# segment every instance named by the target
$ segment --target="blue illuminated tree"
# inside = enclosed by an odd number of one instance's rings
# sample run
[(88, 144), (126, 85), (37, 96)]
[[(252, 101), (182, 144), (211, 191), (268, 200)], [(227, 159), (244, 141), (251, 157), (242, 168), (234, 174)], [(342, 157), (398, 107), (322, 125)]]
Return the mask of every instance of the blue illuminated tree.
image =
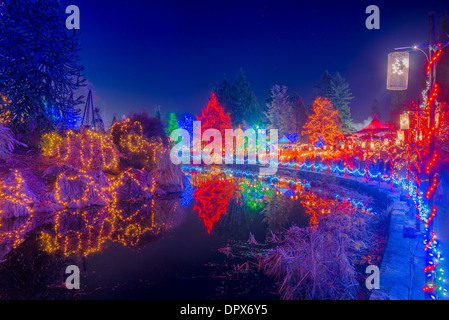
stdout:
[(58, 0), (8, 0), (0, 3), (0, 75), (0, 92), (9, 99), (10, 103), (6, 107), (10, 111), (11, 117), (10, 127), (17, 133), (24, 135), (25, 140), (32, 140), (32, 137), (39, 137), (39, 133), (59, 127), (71, 127), (79, 113), (77, 106), (82, 103), (83, 96), (75, 97), (77, 90), (84, 85), (84, 78), (82, 74), (84, 68), (80, 63), (80, 48), (77, 30), (68, 30), (65, 26), (66, 13)]
[(193, 138), (193, 121), (195, 121), (195, 119), (193, 115), (189, 114), (183, 114), (181, 118), (181, 119), (178, 120), (178, 124), (180, 128), (184, 129), (189, 132), (191, 142)]
[(190, 205), (191, 202), (194, 198), (193, 193), (194, 195), (195, 189), (191, 183), (191, 181), (190, 183), (191, 178), (190, 174), (186, 174), (188, 175), (185, 175), (185, 188), (182, 194), (181, 195), (181, 206), (185, 207), (186, 206)]

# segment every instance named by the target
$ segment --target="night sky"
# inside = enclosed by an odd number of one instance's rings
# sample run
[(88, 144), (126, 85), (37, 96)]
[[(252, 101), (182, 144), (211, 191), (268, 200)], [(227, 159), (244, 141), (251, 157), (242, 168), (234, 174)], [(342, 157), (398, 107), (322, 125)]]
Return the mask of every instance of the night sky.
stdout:
[[(354, 122), (360, 122), (371, 115), (371, 104), (376, 97), (384, 114), (382, 119), (386, 122), (391, 95), (386, 89), (387, 54), (398, 47), (429, 43), (428, 12), (436, 11), (437, 28), (449, 6), (446, 1), (288, 1), (187, 1), (151, 1), (63, 0), (62, 5), (76, 4), (81, 10), (81, 30), (82, 62), (86, 68), (85, 75), (95, 88), (97, 104), (105, 111), (107, 125), (115, 112), (119, 116), (145, 109), (152, 114), (155, 106), (161, 105), (163, 112), (198, 113), (206, 103), (212, 91), (212, 84), (220, 82), (226, 76), (233, 79), (242, 67), (260, 104), (264, 103), (273, 84), (287, 85), (290, 95), (297, 91), (307, 104), (311, 102), (314, 85), (318, 83), (325, 69), (333, 74), (338, 71), (349, 83), (355, 99), (350, 103)], [(410, 99), (420, 95), (424, 72), (425, 56), (418, 52), (411, 54), (410, 86), (407, 94)], [(376, 4), (380, 10), (380, 30), (369, 30), (365, 28), (366, 6)]]

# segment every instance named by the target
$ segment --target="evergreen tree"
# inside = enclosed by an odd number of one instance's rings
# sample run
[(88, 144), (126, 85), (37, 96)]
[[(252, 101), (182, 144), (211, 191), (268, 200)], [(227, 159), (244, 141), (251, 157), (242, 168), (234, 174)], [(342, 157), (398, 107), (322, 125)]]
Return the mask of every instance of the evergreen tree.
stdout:
[(294, 121), (294, 131), (292, 132), (298, 133), (299, 137), (303, 127), (307, 121), (309, 116), (311, 112), (311, 107), (305, 105), (301, 97), (297, 94), (295, 94), (291, 99), (291, 106), (292, 104), (293, 114), (292, 121)]
[(321, 141), (326, 145), (333, 145), (342, 136), (342, 132), (339, 130), (340, 124), (340, 120), (338, 116), (338, 110), (335, 110), (331, 101), (326, 98), (322, 98), (318, 97), (314, 102), (312, 106), (313, 110), (309, 117), (307, 122), (304, 127), (303, 135), (308, 135), (311, 143), (315, 144)]
[[(223, 107), (219, 103), (214, 92), (211, 96), (206, 106), (201, 111), (200, 115), (196, 116), (196, 120), (201, 122), (201, 135), (203, 136), (204, 132), (209, 129), (215, 129), (221, 132), (222, 140), (221, 142), (223, 147), (225, 140), (225, 130), (231, 128), (230, 115), (224, 111)], [(208, 144), (202, 140), (202, 145), (203, 147)], [(194, 131), (194, 134), (198, 133)]]
[[(236, 96), (236, 93), (233, 86), (233, 82), (230, 80), (226, 78), (226, 75), (223, 80), (218, 84), (214, 86), (213, 87), (213, 91), (218, 99), (220, 104), (223, 108), (225, 112), (230, 114), (232, 115), (234, 111), (234, 102), (236, 99), (235, 94)], [(235, 116), (232, 117), (235, 118)]]
[(230, 115), (226, 113), (221, 105), (219, 104), (215, 94), (213, 93), (210, 98), (208, 103), (202, 110), (200, 114), (196, 117), (197, 121), (201, 121), (201, 135), (208, 129), (216, 129), (220, 131), (224, 140), (225, 134), (225, 129), (231, 129)]
[(193, 121), (195, 121), (195, 119), (193, 115), (189, 114), (183, 114), (178, 121), (178, 124), (180, 128), (184, 129), (189, 132), (190, 137), (190, 141), (192, 141), (193, 137)]
[(293, 109), (291, 101), (287, 93), (287, 86), (282, 86), (276, 85), (272, 87), (270, 97), (271, 102), (267, 106), (267, 111), (265, 114), (268, 119), (270, 123), (269, 128), (279, 130), (279, 136), (282, 136), (286, 133), (290, 133), (295, 132), (295, 126)]
[(179, 128), (178, 121), (175, 113), (169, 113), (168, 118), (169, 118), (168, 121), (166, 129), (166, 132), (167, 136), (170, 136), (173, 131)]
[(314, 96), (313, 100), (314, 100), (319, 97), (324, 97), (328, 98), (331, 94), (332, 90), (331, 85), (332, 87), (332, 82), (333, 78), (330, 73), (326, 70), (323, 74), (320, 83), (315, 86), (314, 89)]
[[(7, 97), (10, 102), (6, 107), (10, 113), (11, 117), (10, 127), (17, 133), (27, 134), (26, 140), (40, 136), (36, 133), (54, 128), (53, 117), (56, 113), (66, 124), (79, 114), (78, 105), (82, 103), (83, 96), (74, 97), (76, 90), (84, 84), (82, 72), (85, 68), (80, 65), (79, 53), (80, 49), (78, 34), (76, 30), (68, 30), (65, 26), (66, 15), (58, 0), (10, 0), (0, 3), (0, 28), (1, 32), (0, 61), (0, 92)], [(48, 115), (50, 107), (52, 115)]]
[(338, 72), (333, 78), (331, 82), (331, 92), (327, 99), (331, 100), (334, 107), (338, 112), (340, 119), (342, 125), (341, 130), (348, 133), (352, 131), (352, 123), (351, 111), (349, 105), (350, 101), (354, 98), (349, 88), (349, 84), (342, 78)]
[(242, 124), (244, 121), (248, 123), (258, 123), (260, 120), (259, 112), (260, 112), (259, 104), (255, 95), (251, 89), (244, 72), (241, 68), (234, 82), (234, 86), (236, 93), (237, 100), (236, 101), (236, 109), (240, 115), (240, 119), (237, 118), (238, 124)]
[(241, 68), (234, 81), (229, 80), (225, 77), (223, 81), (213, 87), (213, 90), (220, 104), (224, 109), (224, 111), (230, 114), (232, 125), (235, 127), (244, 123), (258, 123), (260, 120), (260, 108), (256, 96), (252, 91), (243, 70)]
[(322, 97), (331, 100), (334, 107), (338, 112), (340, 118), (341, 126), (341, 130), (345, 132), (352, 132), (352, 122), (351, 111), (349, 105), (350, 101), (354, 98), (350, 90), (349, 85), (343, 77), (337, 72), (335, 76), (330, 75), (328, 71), (326, 70), (323, 75), (319, 84), (315, 86), (314, 99), (318, 97)]
[(296, 94), (291, 98), (287, 93), (288, 87), (276, 85), (271, 88), (270, 97), (266, 99), (267, 103), (266, 104), (267, 109), (265, 115), (270, 124), (267, 127), (280, 130), (279, 134), (282, 136), (285, 134), (297, 134), (299, 136), (304, 125), (307, 121), (311, 108), (306, 106), (300, 96)]

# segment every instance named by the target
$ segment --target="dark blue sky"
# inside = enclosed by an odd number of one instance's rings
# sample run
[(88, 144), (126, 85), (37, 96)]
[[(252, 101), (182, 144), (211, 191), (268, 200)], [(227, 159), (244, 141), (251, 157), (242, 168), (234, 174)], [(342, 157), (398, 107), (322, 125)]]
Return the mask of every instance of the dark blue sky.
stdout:
[[(318, 83), (324, 71), (339, 72), (349, 82), (354, 96), (351, 106), (354, 121), (361, 121), (371, 115), (371, 105), (375, 97), (379, 100), (386, 121), (391, 93), (385, 89), (387, 54), (396, 47), (427, 43), (429, 38), (428, 13), (435, 10), (437, 17), (437, 27), (449, 5), (446, 1), (306, 1), (218, 1), (149, 1), (64, 0), (62, 5), (76, 4), (81, 10), (81, 39), (83, 63), (86, 67), (86, 77), (94, 85), (98, 104), (105, 112), (109, 123), (113, 113), (122, 114), (147, 109), (151, 114), (156, 105), (161, 105), (164, 111), (197, 113), (206, 104), (211, 92), (211, 85), (223, 79), (224, 75), (233, 79), (242, 66), (261, 105), (267, 97), (270, 87), (275, 84), (287, 85), (291, 94), (298, 92), (307, 104), (311, 101), (313, 86)], [(424, 67), (424, 55), (415, 52), (411, 58), (410, 88), (407, 93), (410, 98), (419, 97)], [(365, 9), (370, 3), (380, 7), (380, 30), (368, 30), (365, 26)]]

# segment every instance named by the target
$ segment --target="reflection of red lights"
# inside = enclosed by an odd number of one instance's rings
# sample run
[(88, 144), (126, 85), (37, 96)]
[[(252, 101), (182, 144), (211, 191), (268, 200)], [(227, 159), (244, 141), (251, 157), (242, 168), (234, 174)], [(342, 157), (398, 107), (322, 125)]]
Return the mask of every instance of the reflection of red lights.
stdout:
[(194, 210), (198, 211), (198, 215), (203, 221), (206, 227), (208, 233), (210, 233), (216, 222), (218, 222), (222, 214), (226, 213), (227, 206), (230, 199), (235, 188), (232, 183), (225, 179), (222, 180), (217, 177), (202, 183), (197, 187), (195, 193), (194, 191), (195, 203)]
[[(301, 194), (301, 202), (306, 212), (310, 217), (309, 226), (313, 229), (311, 230), (316, 230), (321, 219), (329, 215), (340, 214), (344, 214), (349, 215), (354, 213), (355, 209), (351, 201), (347, 200), (336, 201), (323, 196), (315, 194), (311, 189), (308, 193)], [(365, 204), (365, 209), (369, 205)]]
[(309, 225), (314, 231), (318, 226), (319, 222), (321, 218), (332, 213), (331, 207), (332, 209), (335, 205), (335, 202), (331, 200), (324, 198), (319, 197), (311, 190), (307, 193), (302, 195), (303, 201), (302, 199), (301, 203), (305, 209), (305, 211), (310, 217)]

